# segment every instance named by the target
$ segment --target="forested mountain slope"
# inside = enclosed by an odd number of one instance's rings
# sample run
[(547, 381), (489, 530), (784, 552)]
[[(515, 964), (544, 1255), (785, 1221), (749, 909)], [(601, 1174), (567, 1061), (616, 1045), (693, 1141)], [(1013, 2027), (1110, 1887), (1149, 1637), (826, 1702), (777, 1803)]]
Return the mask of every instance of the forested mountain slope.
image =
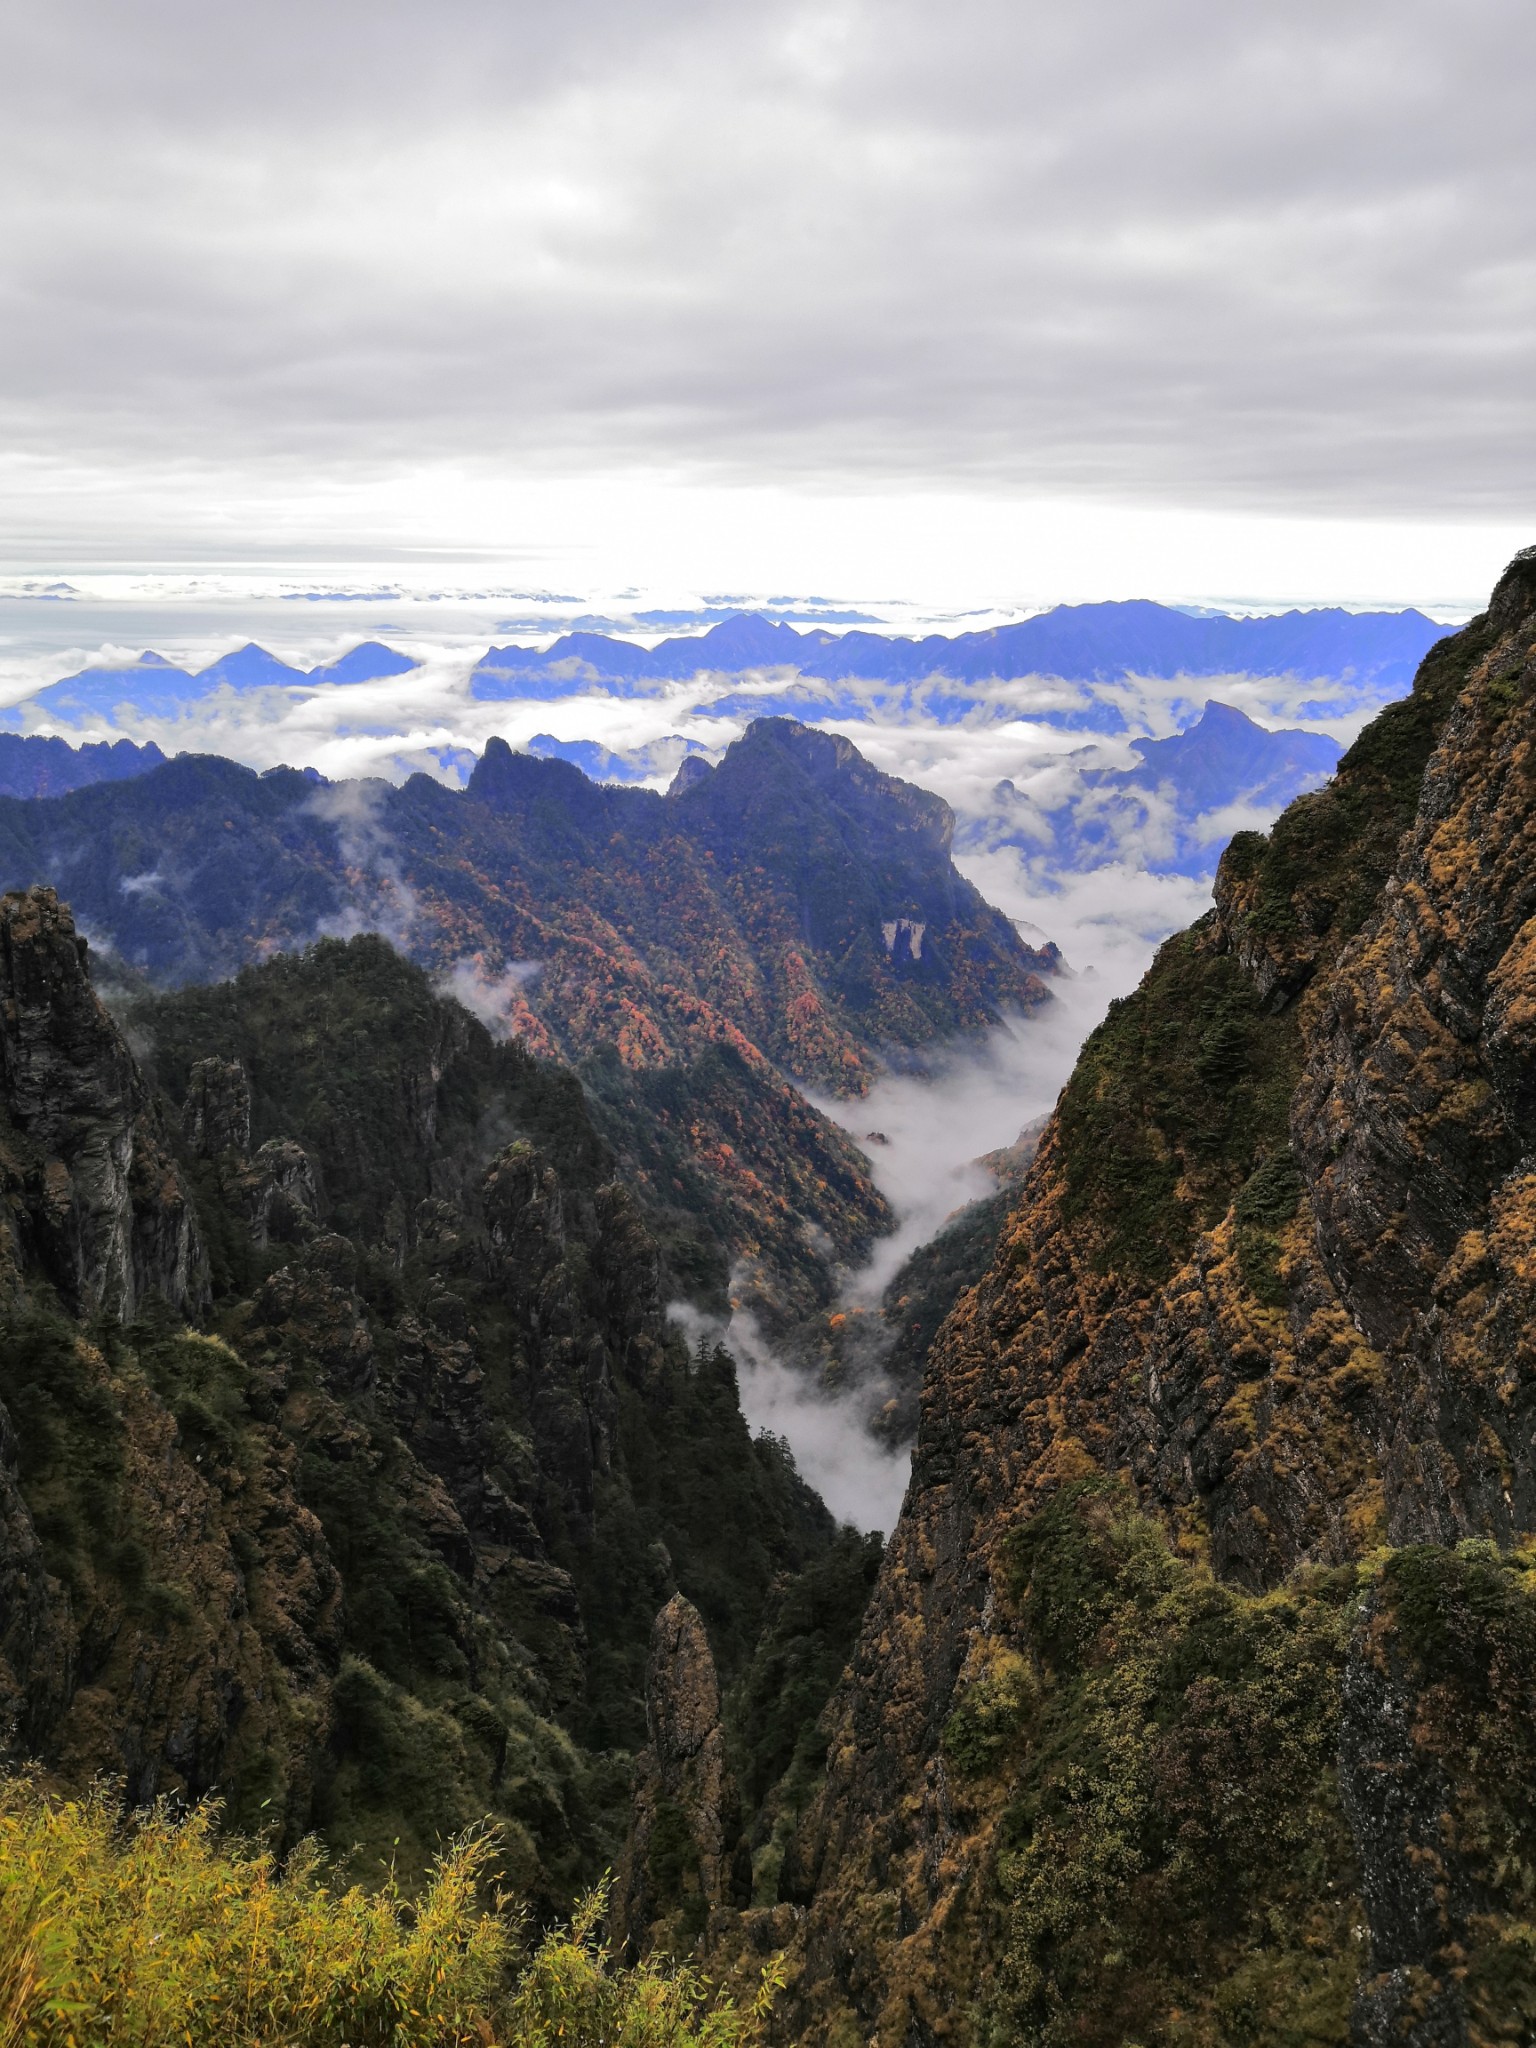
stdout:
[(286, 769), (261, 776), (217, 757), (183, 756), (146, 776), (49, 802), (0, 804), (0, 862), (6, 881), (55, 883), (98, 937), (158, 982), (206, 980), (328, 930), (374, 924), (433, 969), (469, 963), (488, 984), (517, 967), (498, 995), (538, 1048), (577, 1058), (611, 1045), (629, 1068), (656, 1068), (716, 1044), (746, 1042), (799, 1078), (851, 1093), (867, 1085), (881, 1043), (912, 1047), (995, 1020), (1000, 1005), (1030, 1006), (1044, 996), (1038, 975), (1049, 967), (954, 869), (949, 857), (954, 818), (942, 800), (872, 769), (850, 744), (781, 720), (764, 720), (674, 796), (593, 784), (568, 763), (519, 754), (492, 740), (463, 792), (417, 774), (400, 789), (380, 782), (333, 784)]
[(912, 1486), (833, 1719), (826, 1788), (781, 1870), (781, 1897), (808, 1903), (793, 2032), (824, 2041), (1513, 2043), (1536, 2030), (1536, 1456), (1532, 1440), (1536, 1266), (1536, 550), (1506, 572), (1485, 615), (1429, 653), (1412, 693), (1364, 731), (1329, 786), (1292, 804), (1268, 838), (1242, 834), (1222, 861), (1215, 912), (1175, 939), (1086, 1044), (984, 1279), (958, 1304), (930, 1357)]
[[(750, 1438), (725, 1353), (686, 1345), (662, 1312), (709, 1258), (674, 1233), (664, 1247), (591, 1120), (576, 1077), (489, 1033), (376, 936), (336, 941), (247, 970), (233, 983), (142, 1000), (128, 1023), (137, 1058), (91, 989), (71, 917), (50, 890), (0, 899), (0, 1751), (69, 1790), (104, 1772), (131, 1800), (216, 1793), (233, 1825), (320, 1834), (376, 1877), (392, 1845), (410, 1876), (446, 1834), (489, 1813), (504, 1825), (507, 1877), (539, 1907), (559, 1908), (614, 1857), (626, 1807), (629, 1753), (645, 1739), (643, 1672), (654, 1613), (678, 1589), (704, 1614), (726, 1680), (744, 1682), (770, 1609), (809, 1566), (823, 1572), (843, 1541), (778, 1444)], [(842, 1618), (812, 1720), (840, 1663), (857, 1609)]]
[(166, 756), (154, 742), (138, 745), (130, 740), (86, 742), (76, 746), (59, 737), (0, 733), (0, 795), (25, 798), (55, 796), (99, 782), (129, 779), (165, 762)]
[(0, 880), (19, 886), (49, 881), (66, 894), (92, 940), (159, 984), (212, 978), (325, 933), (377, 928), (534, 1050), (579, 1061), (607, 1133), (653, 1201), (710, 1218), (722, 1256), (742, 1266), (744, 1287), (767, 1315), (787, 1322), (830, 1303), (837, 1263), (855, 1261), (890, 1219), (857, 1151), (783, 1077), (859, 1094), (892, 1050), (909, 1055), (1045, 1000), (1054, 951), (1032, 951), (951, 864), (949, 806), (870, 767), (849, 744), (780, 720), (765, 720), (674, 795), (594, 785), (568, 763), (519, 755), (493, 740), (462, 793), (418, 774), (405, 784), (325, 784), (290, 769), (259, 776), (224, 759), (184, 756), (144, 777), (47, 802), (0, 802)]

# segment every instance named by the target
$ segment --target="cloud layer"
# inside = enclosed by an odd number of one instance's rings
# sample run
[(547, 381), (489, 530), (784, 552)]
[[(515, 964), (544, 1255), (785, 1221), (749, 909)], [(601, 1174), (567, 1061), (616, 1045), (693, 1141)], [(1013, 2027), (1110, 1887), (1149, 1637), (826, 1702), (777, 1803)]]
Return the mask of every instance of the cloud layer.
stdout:
[(194, 5), (192, 0), (59, 0), (11, 12), (0, 71), (0, 430), (15, 491), (30, 477), (40, 517), (75, 518), (70, 491), (135, 472), (148, 491), (225, 492), (227, 540), (242, 546), (241, 508), (259, 497), (272, 530), (307, 531), (305, 493), (330, 492), (333, 530), (402, 477), (646, 472), (863, 490), (947, 486), (1341, 514), (1524, 517), (1536, 468), (1528, 373), (1536, 314), (1528, 95), (1536, 18), (1522, 0), (1383, 0), (1238, 9), (1208, 0), (1093, 0), (1071, 9), (1003, 0), (770, 0), (749, 10), (708, 0), (578, 0), (563, 9), (477, 0)]

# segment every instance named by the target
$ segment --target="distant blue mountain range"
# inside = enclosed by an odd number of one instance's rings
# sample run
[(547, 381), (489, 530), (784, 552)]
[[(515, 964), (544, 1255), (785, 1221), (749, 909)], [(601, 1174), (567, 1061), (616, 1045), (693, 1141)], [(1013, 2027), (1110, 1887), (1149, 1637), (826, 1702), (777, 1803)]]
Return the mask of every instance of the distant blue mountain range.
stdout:
[(1265, 825), (1295, 797), (1324, 783), (1334, 771), (1342, 748), (1327, 736), (1300, 730), (1266, 730), (1227, 704), (1209, 700), (1196, 723), (1173, 737), (1132, 741), (1138, 764), (1124, 769), (1092, 766), (1096, 748), (1070, 760), (1077, 771), (1072, 793), (1046, 807), (1008, 780), (996, 785), (989, 816), (965, 822), (958, 841), (964, 847), (1014, 845), (1048, 869), (1082, 871), (1116, 862), (1158, 873), (1211, 876), (1228, 839), (1239, 825)]
[[(1099, 684), (1132, 674), (1156, 678), (1285, 675), (1370, 685), (1383, 694), (1406, 690), (1427, 648), (1450, 630), (1416, 611), (1359, 613), (1327, 608), (1266, 617), (1194, 616), (1153, 602), (1131, 601), (1058, 607), (1017, 624), (983, 631), (909, 639), (854, 630), (836, 634), (817, 626), (804, 631), (751, 614), (736, 615), (701, 634), (665, 639), (652, 649), (601, 633), (568, 632), (544, 650), (514, 645), (492, 648), (474, 672), (473, 694), (486, 700), (582, 694), (595, 680), (625, 691), (709, 672), (727, 674), (778, 666), (828, 685), (851, 680), (906, 684), (937, 677), (971, 685), (1032, 675)], [(752, 697), (732, 712), (822, 717), (858, 715), (867, 699), (788, 690), (782, 699)]]
[[(1057, 701), (1030, 707), (1028, 715), (1069, 730), (1115, 732), (1124, 729), (1124, 712), (1102, 689), (1126, 677), (1209, 679), (1225, 675), (1294, 676), (1319, 683), (1318, 715), (1344, 708), (1338, 692), (1347, 692), (1352, 708), (1405, 692), (1425, 651), (1448, 630), (1418, 612), (1297, 611), (1274, 617), (1194, 616), (1156, 603), (1135, 601), (1060, 607), (1029, 620), (986, 631), (903, 639), (856, 629), (838, 633), (738, 612), (703, 632), (669, 637), (652, 648), (602, 632), (568, 631), (546, 649), (512, 644), (490, 648), (471, 675), (471, 694), (482, 701), (553, 701), (600, 688), (615, 695), (646, 695), (670, 682), (718, 678), (701, 689), (698, 711), (723, 718), (786, 716), (809, 722), (908, 714), (950, 724), (973, 713), (991, 685), (1019, 678), (1051, 678), (1066, 686)], [(147, 650), (132, 664), (81, 671), (38, 692), (27, 708), (70, 719), (109, 718), (123, 705), (149, 716), (171, 716), (224, 687), (244, 693), (266, 687), (349, 685), (406, 673), (418, 665), (410, 657), (373, 640), (307, 672), (251, 642), (194, 674)], [(767, 669), (787, 672), (781, 683), (741, 687), (739, 680)]]
[(695, 741), (673, 733), (626, 752), (615, 752), (589, 740), (563, 741), (549, 734), (536, 734), (526, 743), (526, 751), (543, 759), (560, 758), (579, 768), (591, 781), (636, 784), (664, 776), (670, 780), (686, 758), (707, 756), (707, 750)]
[(1179, 734), (1161, 739), (1136, 739), (1130, 745), (1140, 759), (1138, 767), (1101, 772), (1095, 779), (1098, 788), (1173, 790), (1186, 814), (1194, 816), (1231, 803), (1235, 799), (1281, 809), (1306, 788), (1317, 786), (1333, 773), (1342, 750), (1338, 742), (1325, 735), (1297, 729), (1267, 730), (1232, 706), (1208, 700), (1199, 721)]
[(163, 764), (167, 757), (156, 744), (137, 745), (126, 739), (73, 746), (61, 738), (0, 733), (0, 795), (23, 798), (54, 797), (98, 782), (126, 780)]
[(115, 668), (90, 668), (50, 685), (29, 701), (29, 706), (58, 715), (107, 717), (124, 704), (149, 715), (170, 715), (224, 686), (243, 692), (273, 685), (351, 684), (405, 673), (419, 664), (378, 642), (364, 642), (333, 662), (307, 672), (284, 663), (252, 642), (194, 673), (181, 669), (153, 651), (145, 651), (136, 662)]

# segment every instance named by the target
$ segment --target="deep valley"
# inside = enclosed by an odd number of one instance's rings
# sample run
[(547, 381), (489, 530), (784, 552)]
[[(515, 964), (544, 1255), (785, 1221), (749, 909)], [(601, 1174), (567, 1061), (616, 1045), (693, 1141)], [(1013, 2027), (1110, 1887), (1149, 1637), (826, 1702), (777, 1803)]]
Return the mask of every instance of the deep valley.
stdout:
[[(1536, 549), (1525, 552), (1468, 627), (1431, 640), (1414, 682), (1271, 827), (1231, 838), (1203, 915), (1089, 1035), (1051, 1117), (997, 1132), (995, 1188), (901, 1266), (880, 1310), (851, 1314), (839, 1290), (894, 1222), (861, 1146), (800, 1091), (859, 1102), (885, 1072), (932, 1068), (1007, 1018), (1027, 1033), (1061, 970), (955, 870), (950, 809), (827, 734), (772, 716), (662, 796), (490, 743), (462, 793), (418, 775), (397, 789), (191, 756), (0, 807), (0, 1737), (51, 1797), (105, 1783), (123, 1808), (217, 1800), (221, 1824), (288, 1856), (315, 1835), (348, 1877), (421, 1889), (443, 1838), (492, 1819), (504, 1883), (548, 1926), (605, 1873), (613, 1964), (674, 1956), (748, 2002), (767, 1964), (766, 2038), (818, 2048), (1476, 2046), (1536, 2036), (1536, 1258)], [(888, 1541), (836, 1523), (780, 1439), (748, 1428), (725, 1330), (735, 1307), (823, 1390), (884, 1374), (887, 1439), (914, 1445), (911, 1486)]]

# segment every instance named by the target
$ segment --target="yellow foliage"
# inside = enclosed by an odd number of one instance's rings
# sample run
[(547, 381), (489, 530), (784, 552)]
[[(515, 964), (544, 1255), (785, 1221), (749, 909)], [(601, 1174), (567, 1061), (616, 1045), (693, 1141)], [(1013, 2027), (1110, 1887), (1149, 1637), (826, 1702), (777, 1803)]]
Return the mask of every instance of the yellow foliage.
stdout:
[(488, 1911), (482, 1901), (496, 1847), (494, 1833), (482, 1827), (447, 1846), (420, 1896), (406, 1899), (392, 1878), (376, 1891), (332, 1886), (313, 1845), (301, 1845), (280, 1869), (271, 1853), (216, 1835), (216, 1809), (203, 1807), (178, 1817), (164, 1804), (126, 1822), (108, 1788), (60, 1801), (25, 1777), (0, 1780), (0, 2048), (344, 2048), (733, 2048), (755, 2041), (778, 1980), (770, 1973), (750, 2012), (718, 1998), (695, 1972), (654, 1964), (618, 1971), (597, 1932), (605, 1901), (600, 1890), (582, 1904), (571, 1927), (550, 1933), (529, 1955), (519, 1915), (499, 1893)]

